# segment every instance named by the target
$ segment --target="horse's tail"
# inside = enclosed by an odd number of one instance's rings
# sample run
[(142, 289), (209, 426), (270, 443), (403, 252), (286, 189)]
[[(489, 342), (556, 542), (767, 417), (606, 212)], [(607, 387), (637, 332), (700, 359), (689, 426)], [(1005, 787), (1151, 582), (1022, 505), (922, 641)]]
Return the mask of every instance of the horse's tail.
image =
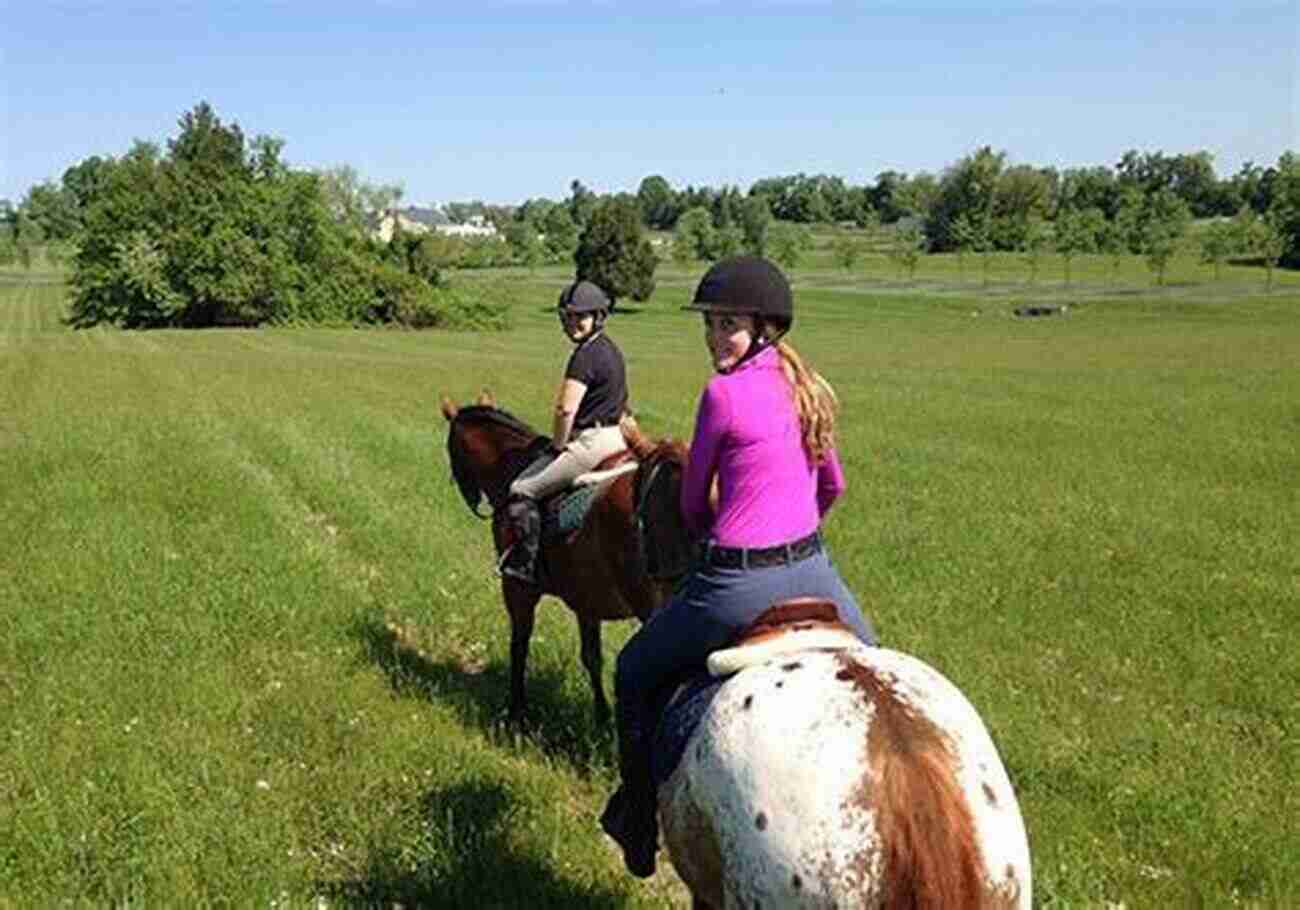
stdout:
[(879, 837), (884, 849), (884, 898), (881, 906), (889, 910), (920, 910), (924, 908), (1002, 908), (1015, 903), (987, 881), (975, 823), (969, 804), (957, 779), (956, 764), (947, 734), (898, 698), (893, 689), (870, 669), (851, 659), (844, 661), (849, 678), (865, 689), (875, 706), (868, 746)]

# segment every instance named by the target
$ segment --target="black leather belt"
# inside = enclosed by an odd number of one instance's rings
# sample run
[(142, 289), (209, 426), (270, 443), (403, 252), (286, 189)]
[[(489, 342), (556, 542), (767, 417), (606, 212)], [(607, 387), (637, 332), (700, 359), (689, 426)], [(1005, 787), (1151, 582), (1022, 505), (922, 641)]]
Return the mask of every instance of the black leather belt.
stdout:
[(597, 420), (578, 426), (574, 426), (573, 433), (585, 432), (586, 430), (604, 428), (619, 426), (619, 421), (608, 422), (606, 421)]
[(720, 568), (761, 568), (789, 564), (809, 557), (823, 549), (819, 531), (787, 544), (764, 548), (729, 548), (706, 543), (702, 545), (700, 554), (702, 561), (709, 565)]

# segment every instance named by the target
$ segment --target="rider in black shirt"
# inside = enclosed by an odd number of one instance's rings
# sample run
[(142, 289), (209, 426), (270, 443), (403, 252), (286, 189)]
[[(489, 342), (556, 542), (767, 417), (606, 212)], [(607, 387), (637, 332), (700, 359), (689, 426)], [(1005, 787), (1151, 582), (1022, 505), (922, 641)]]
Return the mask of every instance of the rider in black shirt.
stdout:
[(611, 304), (607, 295), (596, 285), (586, 280), (573, 283), (561, 293), (558, 308), (563, 330), (574, 346), (557, 393), (552, 428), (552, 445), (560, 454), (542, 470), (519, 478), (512, 484), (506, 513), (515, 541), (502, 558), (501, 573), (533, 585), (536, 581), (535, 567), (541, 523), (536, 501), (569, 485), (575, 477), (596, 467), (602, 460), (626, 447), (618, 423), (626, 410), (628, 396), (623, 356), (615, 343), (603, 330)]

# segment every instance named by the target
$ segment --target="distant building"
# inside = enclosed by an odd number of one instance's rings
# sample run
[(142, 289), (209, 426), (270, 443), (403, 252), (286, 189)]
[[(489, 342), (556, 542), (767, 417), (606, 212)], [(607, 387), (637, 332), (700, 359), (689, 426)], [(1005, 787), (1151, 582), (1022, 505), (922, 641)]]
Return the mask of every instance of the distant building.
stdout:
[(450, 223), (445, 214), (436, 208), (422, 208), (412, 206), (402, 209), (393, 208), (386, 211), (380, 216), (372, 230), (373, 235), (385, 242), (389, 242), (398, 224), (404, 232), (420, 234), (437, 229)]
[(472, 216), (467, 223), (459, 224), (452, 223), (443, 211), (435, 207), (422, 208), (411, 206), (401, 209), (389, 209), (381, 216), (372, 230), (373, 235), (384, 242), (389, 242), (398, 224), (404, 232), (419, 234), (431, 231), (450, 236), (475, 237), (497, 236), (496, 227), (482, 215)]
[(455, 236), (480, 237), (495, 236), (499, 233), (494, 224), (481, 215), (473, 215), (467, 222), (460, 224), (443, 224), (434, 228), (439, 233)]

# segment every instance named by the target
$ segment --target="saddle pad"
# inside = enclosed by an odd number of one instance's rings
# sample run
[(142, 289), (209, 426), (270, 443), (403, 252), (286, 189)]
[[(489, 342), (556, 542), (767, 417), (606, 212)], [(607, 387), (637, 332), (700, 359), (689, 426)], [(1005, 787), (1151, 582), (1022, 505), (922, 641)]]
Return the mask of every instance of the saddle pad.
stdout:
[(813, 648), (824, 649), (844, 648), (862, 644), (861, 640), (846, 628), (821, 627), (804, 630), (793, 630), (761, 640), (755, 643), (714, 651), (707, 657), (708, 672), (715, 677), (728, 676), (748, 667), (760, 664), (795, 652)]
[[(581, 527), (596, 498), (612, 480), (637, 468), (637, 462), (630, 462), (606, 470), (588, 472), (578, 476), (569, 487), (545, 498), (540, 504), (542, 519), (541, 539), (546, 540), (566, 536)], [(554, 454), (545, 452), (528, 464), (517, 476), (528, 477), (543, 470), (556, 458)]]
[(569, 489), (546, 500), (542, 507), (542, 538), (547, 539), (568, 534), (578, 529), (582, 524), (596, 497), (604, 488), (604, 484), (592, 484)]

